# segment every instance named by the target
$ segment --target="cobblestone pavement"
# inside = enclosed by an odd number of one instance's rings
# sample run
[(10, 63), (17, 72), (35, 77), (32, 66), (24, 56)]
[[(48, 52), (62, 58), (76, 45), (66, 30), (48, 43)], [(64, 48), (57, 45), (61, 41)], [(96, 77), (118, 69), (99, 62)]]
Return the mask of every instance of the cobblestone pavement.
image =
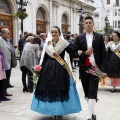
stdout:
[[(11, 96), (11, 101), (7, 101), (7, 102), (4, 101), (0, 103), (0, 120), (49, 120), (49, 116), (44, 115), (31, 111), (30, 106), (32, 97), (32, 93), (23, 93), (22, 91), (21, 72), (19, 68), (19, 66), (18, 65), (16, 69), (15, 67), (12, 71), (11, 82), (11, 84), (15, 86), (14, 88), (10, 88), (9, 87), (8, 92), (13, 94), (12, 98)], [(112, 93), (109, 91), (113, 88), (106, 86), (104, 88), (100, 86), (99, 88), (98, 95), (99, 100), (96, 105), (95, 110), (97, 116), (97, 120), (120, 120), (120, 86), (117, 90), (117, 92), (113, 93)], [(78, 80), (78, 69), (79, 68), (75, 69), (74, 75), (77, 81), (77, 84), (76, 84), (78, 92), (79, 92), (80, 99), (82, 106), (82, 110), (80, 113), (68, 115), (61, 118), (57, 118), (57, 120), (86, 120), (87, 112), (87, 102), (85, 101), (83, 91), (80, 80)]]

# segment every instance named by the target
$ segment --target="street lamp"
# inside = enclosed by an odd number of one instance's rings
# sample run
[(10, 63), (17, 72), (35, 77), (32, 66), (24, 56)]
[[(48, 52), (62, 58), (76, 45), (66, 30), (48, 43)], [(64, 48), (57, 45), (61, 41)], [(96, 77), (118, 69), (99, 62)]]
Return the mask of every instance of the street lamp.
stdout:
[(105, 26), (106, 24), (105, 29), (107, 35), (108, 28), (108, 25), (109, 21), (107, 15), (104, 20), (105, 22)]
[(79, 9), (78, 10), (79, 14), (80, 12), (79, 23), (79, 33), (80, 35), (83, 31), (83, 20), (84, 16), (83, 18), (84, 11), (82, 7)]
[[(27, 10), (23, 7), (26, 6), (27, 6), (28, 0), (16, 0), (16, 5), (17, 3), (20, 7), (19, 6), (18, 11), (23, 12), (25, 12)], [(21, 17), (22, 18), (18, 17), (21, 19), (21, 31), (23, 34), (23, 19), (25, 18)]]

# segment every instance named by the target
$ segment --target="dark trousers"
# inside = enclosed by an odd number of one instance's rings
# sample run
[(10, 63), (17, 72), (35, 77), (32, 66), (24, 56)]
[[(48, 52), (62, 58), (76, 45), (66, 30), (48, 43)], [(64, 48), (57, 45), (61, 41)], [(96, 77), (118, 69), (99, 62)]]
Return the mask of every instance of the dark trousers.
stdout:
[(97, 101), (97, 97), (98, 85), (99, 81), (98, 77), (95, 76), (88, 73), (86, 73), (86, 69), (87, 70), (91, 67), (81, 66), (80, 67), (80, 72), (81, 80), (84, 92), (86, 98), (87, 97), (90, 99), (96, 99)]
[(70, 55), (70, 61), (72, 69), (73, 69), (73, 56)]
[(6, 96), (5, 98), (6, 88), (6, 80), (2, 79), (4, 80), (0, 80), (0, 101), (5, 100), (7, 100)]
[(0, 80), (0, 91), (2, 89), (3, 91), (6, 87), (6, 80)]
[(25, 89), (27, 85), (26, 84), (26, 76), (28, 76), (28, 88), (31, 90), (33, 90), (33, 83), (32, 78), (33, 74), (32, 73), (29, 69), (24, 66), (22, 68), (21, 66), (22, 76), (22, 80), (23, 86)]
[(11, 70), (10, 68), (9, 70), (7, 70), (5, 71), (6, 75), (6, 91), (7, 89), (7, 88), (10, 83)]
[(21, 60), (22, 52), (22, 51), (20, 51), (20, 58)]

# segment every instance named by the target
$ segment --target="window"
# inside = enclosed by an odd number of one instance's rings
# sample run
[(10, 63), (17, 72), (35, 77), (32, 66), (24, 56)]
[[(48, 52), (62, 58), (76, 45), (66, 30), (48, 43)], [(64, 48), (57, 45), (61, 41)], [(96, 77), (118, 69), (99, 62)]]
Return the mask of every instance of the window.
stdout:
[(114, 27), (114, 20), (113, 22), (113, 29)]
[(117, 9), (114, 9), (113, 12), (113, 16), (117, 16)]
[(118, 20), (118, 28), (120, 28), (120, 20)]
[(107, 0), (107, 4), (110, 4), (110, 0)]
[(94, 15), (94, 17), (99, 17), (99, 12), (95, 12)]
[(107, 16), (110, 16), (110, 10), (106, 10), (108, 11), (106, 12)]
[(0, 20), (0, 26), (9, 26), (9, 21), (7, 20)]
[(116, 6), (119, 6), (119, 0), (116, 0)]
[(95, 28), (99, 28), (99, 22), (95, 22)]
[(41, 8), (39, 8), (36, 15), (36, 19), (41, 20), (45, 20), (45, 13), (43, 9)]
[(115, 28), (117, 28), (117, 21), (115, 21)]
[(120, 16), (120, 9), (118, 9), (118, 16)]
[(67, 24), (67, 15), (65, 14), (63, 14), (62, 18), (62, 22), (63, 24)]
[(11, 11), (8, 4), (4, 1), (6, 0), (0, 0), (0, 13), (12, 14), (11, 13)]

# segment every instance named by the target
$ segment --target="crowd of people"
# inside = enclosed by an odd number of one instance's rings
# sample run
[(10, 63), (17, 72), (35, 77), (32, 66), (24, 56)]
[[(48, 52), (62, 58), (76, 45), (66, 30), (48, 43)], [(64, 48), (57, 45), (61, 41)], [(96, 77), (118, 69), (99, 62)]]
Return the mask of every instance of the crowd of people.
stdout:
[[(23, 92), (28, 92), (33, 93), (33, 96), (31, 105), (31, 109), (39, 113), (50, 115), (54, 115), (54, 118), (73, 113), (79, 113), (82, 109), (80, 99), (76, 87), (76, 83), (73, 76), (74, 68), (75, 70), (78, 65), (79, 69), (79, 77), (81, 81), (83, 88), (84, 94), (88, 104), (88, 109), (87, 120), (96, 120), (96, 117), (94, 109), (96, 103), (98, 99), (97, 92), (98, 94), (98, 89), (99, 81), (98, 77), (93, 75), (85, 72), (93, 66), (97, 66), (102, 72), (101, 76), (103, 79), (107, 76), (109, 77), (111, 82), (108, 84), (114, 88), (110, 92), (116, 92), (116, 86), (120, 86), (120, 53), (119, 55), (120, 49), (120, 33), (116, 31), (113, 34), (113, 40), (110, 39), (109, 35), (104, 36), (94, 31), (94, 21), (92, 17), (88, 16), (85, 19), (84, 28), (85, 26), (85, 32), (80, 35), (76, 34), (78, 33), (72, 34), (62, 34), (60, 28), (57, 26), (53, 26), (48, 34), (42, 32), (39, 36), (32, 33), (24, 32), (24, 34), (20, 34), (20, 38), (18, 42), (18, 49), (20, 53), (20, 59), (19, 63), (22, 74), (21, 78), (23, 86)], [(6, 28), (1, 29), (0, 46), (0, 101), (7, 101), (12, 100), (6, 96), (13, 96), (7, 92), (7, 88), (14, 87), (10, 83), (10, 79), (12, 67), (12, 58), (15, 58), (15, 53), (14, 48), (10, 40), (10, 31)], [(41, 69), (40, 74), (35, 91), (33, 85), (33, 79), (32, 81), (33, 76), (32, 67), (36, 65), (42, 65), (42, 71)], [(28, 77), (28, 81), (27, 81), (26, 77)]]

